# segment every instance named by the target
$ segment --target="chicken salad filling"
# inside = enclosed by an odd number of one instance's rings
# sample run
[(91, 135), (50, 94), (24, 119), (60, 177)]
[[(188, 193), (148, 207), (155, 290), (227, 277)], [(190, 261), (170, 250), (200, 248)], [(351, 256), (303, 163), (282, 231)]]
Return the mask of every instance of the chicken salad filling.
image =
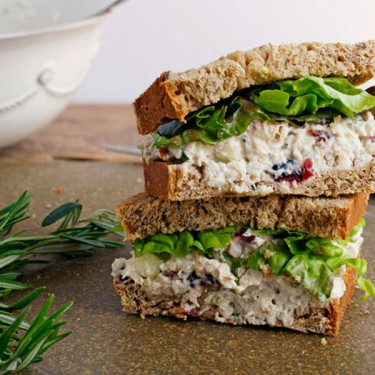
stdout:
[(154, 293), (188, 293), (194, 301), (207, 289), (224, 289), (236, 294), (246, 294), (249, 286), (249, 280), (255, 277), (266, 282), (280, 278), (307, 295), (318, 304), (328, 303), (332, 298), (339, 298), (345, 293), (345, 283), (343, 278), (347, 265), (356, 268), (358, 272), (357, 283), (365, 292), (365, 297), (370, 295), (375, 297), (374, 288), (370, 281), (363, 278), (367, 265), (365, 260), (358, 258), (360, 246), (363, 240), (361, 234), (364, 223), (362, 219), (351, 233), (347, 240), (336, 241), (282, 229), (272, 230), (244, 227), (240, 228), (228, 227), (208, 232), (185, 232), (170, 234), (157, 234), (144, 240), (137, 240), (133, 243), (134, 257), (128, 260), (122, 258), (115, 261), (113, 265), (113, 276), (120, 281), (130, 277), (135, 283), (148, 288)]

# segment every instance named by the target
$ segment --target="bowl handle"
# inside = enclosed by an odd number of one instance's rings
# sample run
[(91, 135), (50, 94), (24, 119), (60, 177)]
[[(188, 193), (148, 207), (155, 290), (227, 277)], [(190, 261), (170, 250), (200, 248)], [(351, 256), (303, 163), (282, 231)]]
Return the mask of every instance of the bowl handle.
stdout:
[(17, 98), (9, 101), (2, 104), (0, 102), (0, 114), (8, 112), (26, 103), (41, 91), (43, 90), (50, 95), (56, 98), (63, 98), (72, 94), (79, 86), (83, 80), (87, 73), (90, 67), (90, 63), (85, 70), (75, 82), (66, 87), (58, 87), (53, 85), (52, 81), (54, 76), (57, 71), (57, 65), (55, 61), (51, 60), (44, 64), (43, 68), (40, 71), (36, 79), (35, 86), (31, 88)]

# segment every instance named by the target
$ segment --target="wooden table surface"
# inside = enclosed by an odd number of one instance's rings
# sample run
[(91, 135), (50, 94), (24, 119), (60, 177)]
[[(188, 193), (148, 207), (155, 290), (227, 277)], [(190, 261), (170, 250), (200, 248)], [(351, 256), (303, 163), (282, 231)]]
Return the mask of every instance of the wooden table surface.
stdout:
[(131, 106), (127, 105), (104, 104), (98, 105), (83, 104), (79, 105), (72, 105), (52, 124), (33, 134), (25, 140), (13, 146), (0, 151), (1, 162), (46, 162), (60, 160), (110, 161), (140, 162), (140, 158), (117, 153), (109, 152), (102, 148), (106, 145), (128, 145), (137, 146), (143, 138), (137, 133), (135, 118)]
[[(24, 373), (53, 375), (86, 374), (90, 375), (135, 374), (362, 374), (375, 374), (375, 315), (374, 300), (349, 306), (339, 337), (327, 338), (328, 344), (321, 346), (321, 336), (300, 334), (284, 330), (258, 327), (238, 327), (207, 322), (183, 322), (166, 318), (142, 318), (124, 314), (121, 310), (119, 297), (113, 291), (110, 270), (113, 258), (129, 255), (130, 247), (126, 246), (115, 250), (100, 250), (95, 256), (68, 260), (57, 256), (48, 264), (32, 269), (22, 280), (35, 286), (47, 286), (46, 294), (35, 302), (36, 307), (42, 305), (48, 293), (56, 294), (55, 307), (73, 299), (75, 305), (66, 313), (67, 327), (73, 334), (44, 353), (44, 361), (31, 367)], [(66, 201), (79, 198), (84, 206), (84, 215), (90, 215), (98, 208), (113, 209), (121, 200), (143, 189), (142, 167), (139, 158), (110, 153), (102, 149), (102, 145), (136, 145), (140, 139), (135, 130), (135, 122), (130, 108), (122, 105), (73, 105), (56, 122), (17, 145), (0, 152), (0, 205), (15, 199), (25, 188), (33, 193), (31, 211), (32, 217), (28, 222), (28, 233), (38, 233), (43, 218), (52, 208)], [(368, 261), (368, 277), (375, 281), (375, 253), (372, 246), (375, 241), (375, 201), (371, 200), (366, 217), (367, 223), (362, 254)], [(353, 299), (357, 302), (360, 294), (357, 290)]]

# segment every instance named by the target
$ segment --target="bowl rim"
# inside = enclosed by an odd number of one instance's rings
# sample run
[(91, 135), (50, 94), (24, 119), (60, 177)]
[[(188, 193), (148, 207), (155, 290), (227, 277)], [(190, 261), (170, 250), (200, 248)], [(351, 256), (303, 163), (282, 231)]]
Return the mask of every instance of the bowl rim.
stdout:
[(56, 26), (52, 26), (30, 31), (24, 31), (16, 32), (5, 34), (0, 34), (0, 41), (14, 39), (19, 38), (36, 36), (44, 34), (51, 34), (66, 31), (72, 30), (83, 27), (98, 23), (101, 21), (103, 21), (111, 15), (114, 11), (122, 2), (117, 2), (99, 14), (77, 21), (69, 23)]

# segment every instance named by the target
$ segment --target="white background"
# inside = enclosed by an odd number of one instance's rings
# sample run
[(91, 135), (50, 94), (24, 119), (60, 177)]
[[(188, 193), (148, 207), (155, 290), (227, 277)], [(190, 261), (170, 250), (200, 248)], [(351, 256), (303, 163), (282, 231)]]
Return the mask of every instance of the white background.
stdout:
[(96, 102), (130, 102), (149, 86), (161, 72), (168, 70), (180, 71), (199, 66), (238, 49), (245, 50), (258, 45), (270, 42), (275, 44), (287, 42), (320, 41), (334, 41), (353, 42), (375, 38), (375, 0), (138, 0), (128, 0), (120, 7), (107, 24), (103, 34), (101, 50), (89, 74), (76, 96), (75, 101)]

